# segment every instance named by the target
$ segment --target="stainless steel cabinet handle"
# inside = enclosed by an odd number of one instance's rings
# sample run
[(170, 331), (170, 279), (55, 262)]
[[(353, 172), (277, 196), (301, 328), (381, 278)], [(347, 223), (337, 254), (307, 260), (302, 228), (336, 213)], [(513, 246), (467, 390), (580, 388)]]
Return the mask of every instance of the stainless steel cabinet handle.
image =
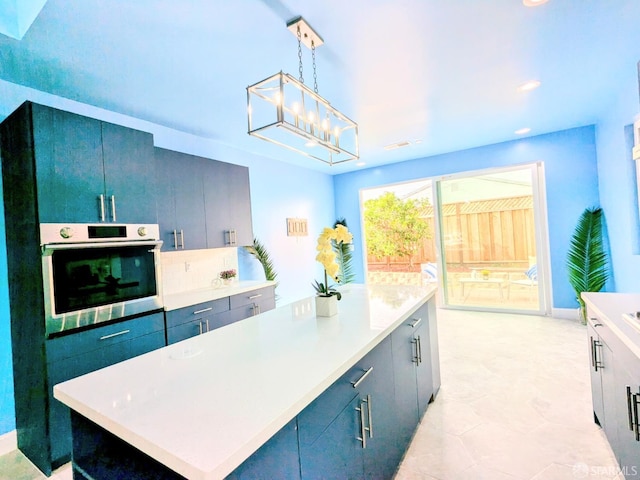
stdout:
[(595, 355), (594, 340), (592, 336), (590, 336), (590, 345), (591, 363), (593, 368), (595, 369)]
[(232, 236), (233, 240), (232, 241), (232, 245), (235, 246), (237, 245), (237, 233), (235, 229), (234, 229), (230, 232), (232, 232)]
[(418, 341), (417, 338), (415, 338), (411, 340), (411, 343), (414, 347), (415, 345), (415, 355), (413, 355), (412, 362), (412, 363), (416, 363), (414, 364), (419, 365), (418, 345)]
[(184, 236), (184, 232), (181, 228), (180, 233), (180, 237), (181, 243), (180, 248), (183, 249), (185, 248)]
[(363, 374), (359, 379), (354, 382), (351, 382), (353, 388), (358, 388), (358, 387), (365, 378), (373, 371), (373, 366), (372, 366), (365, 370)]
[(418, 319), (412, 319), (414, 320), (413, 322), (409, 324), (412, 328), (415, 328), (421, 323), (422, 319), (420, 318), (416, 318)]
[(635, 439), (636, 441), (640, 441), (640, 420), (638, 410), (638, 405), (640, 396), (640, 392), (639, 394), (633, 394), (633, 407), (635, 422), (634, 430), (635, 432)]
[(369, 438), (373, 438), (372, 412), (372, 406), (371, 395), (370, 397), (369, 393), (363, 401), (367, 404), (368, 420), (368, 428), (364, 429), (367, 430), (369, 434)]
[(596, 373), (599, 369), (603, 369), (604, 367), (603, 363), (598, 359), (598, 352), (597, 348), (602, 346), (602, 344), (599, 340), (595, 340), (593, 341), (595, 368)]
[(104, 194), (100, 194), (99, 196), (100, 208), (100, 220), (101, 222), (105, 222), (105, 203)]
[(419, 335), (417, 338), (417, 342), (418, 360), (418, 365), (422, 363), (423, 359), (422, 361), (421, 341), (421, 337)]
[(193, 314), (196, 315), (210, 311), (214, 310), (213, 309), (213, 307), (210, 307), (195, 311), (194, 310)]
[(261, 307), (257, 304), (253, 304), (253, 314), (254, 316), (259, 314), (261, 313), (260, 308)]
[(178, 249), (177, 232), (177, 230), (175, 229), (173, 230), (174, 244), (174, 249)]
[(207, 319), (205, 320), (206, 326), (206, 331), (209, 332), (210, 330), (209, 319)]
[(627, 404), (628, 410), (628, 414), (629, 430), (633, 431), (634, 429), (634, 420), (632, 408), (632, 399), (631, 388), (628, 384), (626, 387)]
[(255, 294), (257, 295), (253, 295), (249, 297), (250, 300), (257, 299), (255, 298), (259, 298), (263, 295), (261, 294)]
[(129, 333), (131, 331), (128, 329), (122, 331), (106, 335), (103, 336), (98, 339), (100, 340), (105, 340), (122, 335)]
[(200, 321), (198, 322), (199, 330), (199, 334), (202, 335), (203, 333), (203, 325), (202, 321)]
[(116, 222), (116, 206), (115, 195), (111, 195), (110, 198), (111, 207), (112, 219), (113, 222)]
[(355, 410), (359, 412), (360, 420), (360, 432), (361, 436), (356, 439), (362, 442), (362, 449), (366, 449), (366, 431), (364, 411), (363, 403), (361, 400), (360, 405), (357, 409)]

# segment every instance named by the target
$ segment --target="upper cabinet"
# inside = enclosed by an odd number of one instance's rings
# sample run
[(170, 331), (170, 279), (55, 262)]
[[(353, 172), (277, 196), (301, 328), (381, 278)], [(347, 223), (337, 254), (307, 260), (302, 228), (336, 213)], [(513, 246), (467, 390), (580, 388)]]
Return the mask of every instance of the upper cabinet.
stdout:
[(157, 184), (161, 194), (158, 201), (159, 221), (164, 251), (243, 246), (253, 244), (253, 238), (248, 168), (165, 149), (155, 148)]
[(253, 245), (253, 239), (249, 177), (248, 169), (245, 167), (212, 160), (204, 175), (204, 186), (206, 217), (207, 241), (208, 248)]
[(153, 138), (151, 134), (111, 124), (79, 115), (32, 103), (27, 101), (3, 123), (3, 136), (9, 137), (3, 143), (3, 156), (30, 162), (35, 165), (35, 181), (37, 188), (38, 219), (42, 223), (93, 223), (108, 222), (131, 223), (157, 223), (155, 185), (143, 181), (153, 170)]

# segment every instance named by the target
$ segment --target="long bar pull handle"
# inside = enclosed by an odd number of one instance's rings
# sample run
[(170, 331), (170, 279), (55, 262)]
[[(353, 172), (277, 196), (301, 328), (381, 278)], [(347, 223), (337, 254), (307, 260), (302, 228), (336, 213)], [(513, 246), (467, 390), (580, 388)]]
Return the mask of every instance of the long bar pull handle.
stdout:
[(129, 333), (131, 331), (128, 329), (122, 331), (106, 335), (103, 336), (99, 338), (100, 341), (105, 340), (122, 335)]
[(258, 304), (254, 304), (253, 306), (254, 316), (259, 314), (261, 313), (260, 306)]
[(421, 342), (421, 338), (419, 335), (417, 338), (417, 345), (418, 361), (418, 365), (422, 363), (422, 357)]
[(232, 244), (233, 246), (237, 246), (237, 233), (235, 229), (233, 229), (232, 231), (231, 229), (232, 239)]
[(257, 294), (255, 295), (249, 296), (249, 300), (253, 300), (254, 299), (259, 298), (263, 295), (261, 294)]
[(116, 222), (116, 206), (115, 195), (111, 195), (110, 198), (111, 207), (112, 219), (113, 222)]
[(210, 330), (209, 320), (208, 317), (205, 321), (206, 325), (206, 331), (209, 332)]
[(373, 370), (373, 366), (372, 366), (365, 370), (363, 374), (359, 379), (354, 382), (351, 382), (353, 388), (358, 388), (358, 387)]
[(369, 438), (373, 438), (373, 434), (372, 413), (372, 403), (370, 394), (368, 394), (364, 400), (365, 403), (367, 403), (368, 423), (368, 428), (364, 429), (367, 430), (369, 434)]
[(356, 439), (362, 442), (362, 449), (366, 449), (366, 431), (364, 411), (363, 403), (361, 400), (360, 405), (357, 409), (355, 410), (359, 412), (360, 420), (360, 432), (361, 436)]
[(593, 336), (590, 336), (590, 345), (591, 363), (593, 368), (595, 369), (596, 363), (595, 356), (595, 352), (594, 341)]
[(100, 220), (101, 222), (105, 222), (106, 215), (105, 214), (105, 201), (104, 194), (100, 194), (99, 196), (100, 208)]
[(196, 315), (210, 311), (214, 310), (213, 309), (213, 307), (210, 307), (195, 311), (194, 310), (193, 314)]
[(175, 229), (173, 230), (174, 244), (174, 249), (178, 249), (177, 232), (177, 230)]
[(418, 340), (419, 339), (415, 338), (411, 340), (412, 345), (415, 347), (415, 354), (414, 354), (412, 359), (412, 363), (416, 363), (414, 364), (419, 365), (418, 345)]
[(409, 324), (412, 328), (415, 328), (421, 323), (422, 319), (423, 318), (419, 318), (415, 319), (412, 320), (414, 320), (413, 322)]
[(635, 422), (634, 430), (635, 434), (635, 439), (636, 441), (640, 441), (640, 420), (638, 410), (638, 399), (640, 396), (640, 394), (633, 394), (633, 407)]
[(598, 359), (598, 352), (597, 348), (603, 345), (602, 344), (599, 340), (594, 340), (593, 345), (594, 343), (594, 353), (595, 369), (596, 373), (599, 369), (605, 368), (602, 362)]
[(180, 231), (180, 237), (181, 243), (180, 247), (183, 249), (185, 249), (184, 234), (184, 232), (182, 228)]
[(628, 412), (628, 416), (629, 430), (633, 431), (634, 429), (634, 420), (632, 406), (632, 399), (631, 388), (628, 384), (626, 387), (627, 402)]
[(200, 320), (198, 324), (199, 326), (199, 334), (202, 335), (203, 333), (203, 322), (201, 321)]

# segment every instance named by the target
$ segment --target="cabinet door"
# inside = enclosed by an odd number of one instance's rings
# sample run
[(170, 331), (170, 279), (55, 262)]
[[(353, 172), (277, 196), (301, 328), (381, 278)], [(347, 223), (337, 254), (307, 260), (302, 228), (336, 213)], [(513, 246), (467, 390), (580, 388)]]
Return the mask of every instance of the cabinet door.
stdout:
[(209, 248), (249, 245), (253, 244), (250, 190), (248, 169), (245, 167), (212, 160), (207, 167), (205, 185), (205, 199), (207, 222), (207, 240)]
[(358, 438), (361, 433), (361, 418), (359, 410), (360, 399), (357, 395), (341, 412), (312, 444), (300, 444), (300, 466), (302, 479), (333, 479), (338, 480), (363, 478), (364, 474), (363, 470), (362, 443)]
[(431, 351), (429, 335), (429, 318), (423, 315), (421, 324), (417, 329), (414, 335), (414, 340), (418, 355), (417, 367), (416, 370), (418, 401), (418, 412), (420, 419), (424, 414), (428, 405), (432, 398), (434, 392), (433, 385), (433, 379), (431, 363)]
[(594, 416), (594, 420), (604, 429), (605, 421), (602, 386), (601, 371), (601, 360), (602, 354), (600, 346), (601, 343), (598, 334), (593, 326), (596, 319), (590, 319), (587, 324), (587, 334), (589, 345), (589, 356), (592, 398)]
[(164, 149), (156, 148), (155, 153), (157, 188), (159, 188), (158, 217), (161, 238), (163, 242), (162, 251), (168, 251), (187, 249), (202, 249), (207, 247), (203, 187), (203, 159), (189, 155)]
[(103, 158), (104, 168), (106, 203), (106, 217), (107, 222), (157, 224), (155, 170), (155, 164), (153, 156), (153, 136), (148, 133), (104, 122), (102, 126)]
[(398, 444), (397, 437), (397, 423), (394, 411), (395, 400), (394, 389), (394, 378), (391, 337), (387, 337), (357, 364), (365, 372), (372, 368), (369, 375), (358, 385), (360, 408), (366, 410), (365, 420), (366, 448), (362, 450), (364, 461), (364, 473), (366, 479), (377, 479), (392, 478), (404, 452)]
[(416, 347), (413, 336), (414, 328), (412, 328), (413, 320), (408, 319), (405, 323), (396, 329), (392, 334), (394, 378), (395, 398), (395, 413), (397, 421), (396, 427), (398, 448), (404, 451), (409, 444), (419, 420), (417, 399), (418, 395), (416, 376), (416, 364), (417, 360)]
[[(36, 171), (38, 187), (38, 205), (40, 221), (44, 223), (67, 222), (89, 223), (101, 221), (99, 196), (104, 194), (104, 177), (102, 155), (101, 121), (34, 104), (34, 137), (47, 137), (47, 142), (35, 141), (38, 146), (36, 153)], [(51, 148), (47, 149), (49, 141)]]
[(636, 433), (640, 419), (640, 360), (635, 356), (635, 362), (629, 364), (621, 363), (617, 356), (618, 352), (616, 349), (615, 382), (615, 413), (618, 432), (617, 445), (612, 447), (618, 460), (620, 467), (626, 478), (635, 479), (640, 477), (640, 432)]
[(274, 479), (291, 480), (300, 479), (300, 466), (298, 452), (297, 425), (295, 418), (285, 426), (227, 477), (227, 480), (270, 480)]
[[(62, 345), (55, 347), (57, 351), (48, 365), (50, 406), (49, 415), (50, 442), (53, 462), (58, 463), (68, 461), (71, 450), (71, 427), (68, 407), (53, 398), (53, 385), (156, 349), (165, 346), (163, 326), (164, 322), (162, 312), (103, 327), (57, 339), (69, 344), (69, 349)], [(66, 356), (71, 347), (82, 353), (74, 356)], [(89, 345), (78, 345), (76, 340), (81, 335)], [(94, 348), (95, 340), (103, 338), (104, 346)]]

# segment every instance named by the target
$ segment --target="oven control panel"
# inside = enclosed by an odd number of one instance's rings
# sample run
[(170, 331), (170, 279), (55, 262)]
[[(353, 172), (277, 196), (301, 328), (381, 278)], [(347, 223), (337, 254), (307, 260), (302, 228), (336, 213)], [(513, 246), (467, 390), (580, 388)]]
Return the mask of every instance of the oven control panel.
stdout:
[(78, 243), (147, 240), (159, 240), (159, 226), (156, 224), (53, 224), (40, 224), (41, 245), (64, 243)]

